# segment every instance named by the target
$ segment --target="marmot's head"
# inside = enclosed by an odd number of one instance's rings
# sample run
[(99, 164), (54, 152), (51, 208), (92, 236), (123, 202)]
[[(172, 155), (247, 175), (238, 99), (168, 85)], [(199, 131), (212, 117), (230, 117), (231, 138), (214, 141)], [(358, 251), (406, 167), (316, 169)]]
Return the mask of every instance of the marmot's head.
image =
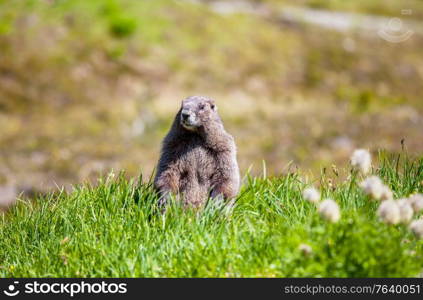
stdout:
[(186, 129), (191, 131), (195, 131), (202, 126), (203, 122), (213, 120), (219, 119), (217, 112), (217, 107), (212, 99), (202, 96), (191, 96), (182, 101), (182, 106), (180, 112), (180, 124)]

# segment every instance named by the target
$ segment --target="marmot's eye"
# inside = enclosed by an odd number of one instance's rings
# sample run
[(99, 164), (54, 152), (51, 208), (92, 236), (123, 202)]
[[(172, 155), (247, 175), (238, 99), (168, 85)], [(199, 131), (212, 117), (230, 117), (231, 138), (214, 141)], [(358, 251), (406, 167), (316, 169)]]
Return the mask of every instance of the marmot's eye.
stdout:
[(199, 109), (202, 110), (205, 108), (205, 104), (204, 106), (203, 104), (199, 106)]

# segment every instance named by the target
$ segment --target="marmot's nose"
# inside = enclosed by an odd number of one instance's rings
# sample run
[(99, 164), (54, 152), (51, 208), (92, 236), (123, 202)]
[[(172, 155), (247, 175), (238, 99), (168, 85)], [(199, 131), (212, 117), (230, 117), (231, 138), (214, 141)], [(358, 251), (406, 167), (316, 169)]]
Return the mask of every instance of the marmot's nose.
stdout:
[(189, 117), (190, 116), (189, 113), (184, 112), (183, 111), (181, 115), (183, 120), (187, 120)]

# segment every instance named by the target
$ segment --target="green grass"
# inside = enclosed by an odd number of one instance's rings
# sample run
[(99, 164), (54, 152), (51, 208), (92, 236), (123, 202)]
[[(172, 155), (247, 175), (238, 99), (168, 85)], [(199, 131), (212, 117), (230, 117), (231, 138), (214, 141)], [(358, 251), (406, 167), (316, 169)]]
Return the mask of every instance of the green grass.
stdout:
[[(231, 212), (210, 202), (202, 211), (184, 211), (174, 203), (164, 214), (158, 213), (155, 203), (156, 197), (150, 184), (137, 185), (133, 179), (129, 181), (122, 176), (109, 176), (99, 181), (98, 186), (79, 186), (69, 193), (60, 193), (31, 202), (21, 202), (4, 217), (0, 225), (0, 273), (2, 277), (27, 277), (31, 276), (68, 277), (76, 276), (85, 277), (230, 277), (311, 276), (315, 277), (418, 276), (422, 271), (423, 242), (416, 239), (405, 225), (389, 226), (380, 222), (375, 213), (377, 206), (363, 195), (357, 184), (362, 178), (353, 174), (352, 180), (340, 181), (335, 188), (329, 186), (329, 175), (323, 175), (319, 182), (324, 197), (333, 197), (341, 206), (343, 216), (337, 224), (329, 224), (322, 220), (316, 212), (316, 208), (301, 199), (301, 192), (306, 185), (297, 173), (271, 178), (247, 178), (236, 206)], [(423, 158), (415, 159), (381, 156), (379, 160), (380, 167), (374, 170), (393, 190), (397, 197), (422, 191), (423, 169)], [(299, 252), (298, 247), (302, 242), (313, 246), (313, 254), (306, 257)]]

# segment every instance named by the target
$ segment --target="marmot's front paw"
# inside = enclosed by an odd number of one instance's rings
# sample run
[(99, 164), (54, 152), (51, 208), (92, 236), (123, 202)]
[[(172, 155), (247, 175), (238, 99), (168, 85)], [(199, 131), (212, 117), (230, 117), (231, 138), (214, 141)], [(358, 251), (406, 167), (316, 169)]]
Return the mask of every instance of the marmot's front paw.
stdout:
[(160, 194), (158, 202), (158, 206), (161, 208), (165, 207), (168, 203), (169, 204), (171, 197), (171, 193), (169, 192), (160, 192)]
[(221, 201), (222, 200), (224, 200), (224, 196), (219, 190), (215, 189), (213, 189), (210, 194), (210, 198)]

